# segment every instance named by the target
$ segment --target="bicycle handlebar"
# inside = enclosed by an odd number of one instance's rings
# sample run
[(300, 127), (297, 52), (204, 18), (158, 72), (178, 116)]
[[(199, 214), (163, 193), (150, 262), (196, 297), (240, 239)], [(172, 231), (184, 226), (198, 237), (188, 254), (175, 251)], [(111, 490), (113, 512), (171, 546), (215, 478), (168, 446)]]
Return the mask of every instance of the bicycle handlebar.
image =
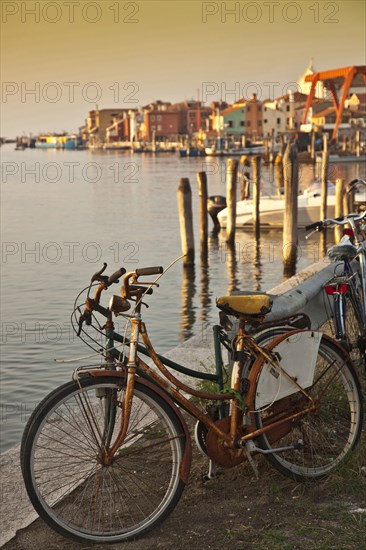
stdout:
[(126, 269), (125, 269), (122, 267), (120, 268), (108, 278), (107, 282), (108, 286), (119, 281), (117, 280), (126, 273)]
[(162, 274), (164, 272), (164, 268), (161, 266), (157, 266), (153, 267), (141, 268), (135, 270), (136, 275), (137, 277), (141, 276)]
[(355, 222), (361, 221), (361, 220), (365, 219), (366, 215), (366, 211), (362, 214), (358, 214), (352, 213), (345, 216), (341, 216), (335, 219), (331, 218), (323, 220), (320, 220), (304, 227), (306, 231), (315, 230), (321, 231), (328, 225), (332, 224), (337, 225), (346, 225), (351, 218)]
[(349, 191), (352, 191), (356, 186), (360, 184), (365, 186), (366, 188), (366, 181), (362, 179), (358, 178), (353, 180), (349, 183)]
[[(99, 305), (99, 303), (102, 291), (107, 289), (111, 284), (118, 282), (119, 278), (126, 274), (121, 291), (121, 294), (127, 299), (131, 298), (131, 294), (135, 296), (141, 296), (144, 294), (153, 294), (152, 284), (158, 286), (157, 283), (151, 283), (137, 284), (138, 277), (143, 276), (161, 274), (164, 272), (164, 268), (160, 266), (156, 266), (136, 269), (134, 272), (126, 273), (125, 268), (121, 267), (109, 277), (102, 274), (108, 266), (104, 262), (102, 269), (92, 275), (91, 283), (99, 280), (99, 284), (95, 294), (94, 299), (88, 297), (86, 301), (86, 306), (84, 312), (80, 315), (78, 337), (81, 333), (83, 322), (90, 326), (92, 318), (92, 311), (96, 310), (108, 317), (108, 310)], [(150, 285), (150, 289), (143, 285)]]
[(335, 223), (340, 225), (344, 224), (339, 222), (341, 222), (348, 223), (345, 220), (344, 216), (341, 216), (335, 219), (330, 219), (320, 220), (309, 225), (305, 226), (305, 230), (308, 231), (314, 229), (319, 231), (323, 230), (325, 226), (328, 222), (331, 223)]

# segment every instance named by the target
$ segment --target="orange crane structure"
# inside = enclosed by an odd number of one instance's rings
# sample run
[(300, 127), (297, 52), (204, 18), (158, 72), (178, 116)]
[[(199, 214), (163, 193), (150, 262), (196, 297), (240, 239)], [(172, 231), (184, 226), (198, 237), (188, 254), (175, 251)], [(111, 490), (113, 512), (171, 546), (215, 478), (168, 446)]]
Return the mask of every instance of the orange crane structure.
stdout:
[[(337, 137), (338, 127), (342, 120), (342, 116), (345, 102), (348, 96), (351, 86), (361, 86), (366, 85), (366, 65), (361, 66), (353, 66), (326, 71), (319, 72), (306, 76), (305, 81), (312, 82), (310, 92), (307, 99), (302, 123), (305, 124), (309, 110), (312, 105), (315, 93), (316, 86), (319, 81), (323, 82), (324, 86), (328, 89), (332, 99), (336, 113), (336, 120), (331, 139), (332, 141)], [(338, 93), (341, 89), (341, 98), (338, 97)]]

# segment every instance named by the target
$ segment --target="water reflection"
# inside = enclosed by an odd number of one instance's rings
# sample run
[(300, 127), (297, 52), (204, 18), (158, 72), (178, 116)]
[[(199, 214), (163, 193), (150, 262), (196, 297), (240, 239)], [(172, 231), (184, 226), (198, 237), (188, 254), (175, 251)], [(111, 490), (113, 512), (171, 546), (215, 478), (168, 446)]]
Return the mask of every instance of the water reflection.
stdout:
[(253, 267), (254, 290), (259, 291), (261, 290), (262, 272), (262, 265), (261, 254), (262, 254), (260, 237), (259, 236), (256, 240), (254, 248)]
[(237, 258), (236, 243), (230, 244), (226, 242), (222, 250), (224, 261), (226, 262), (227, 274), (227, 291), (229, 295), (236, 291), (240, 289), (240, 284), (237, 276), (238, 272), (238, 265)]
[(200, 315), (199, 317), (203, 327), (207, 324), (211, 307), (211, 301), (209, 289), (209, 266), (207, 256), (204, 262), (201, 258), (200, 296)]
[(196, 319), (196, 316), (194, 304), (194, 299), (196, 291), (195, 276), (195, 270), (194, 266), (184, 266), (182, 276), (181, 299), (181, 314), (179, 338), (179, 342), (184, 342), (194, 334), (194, 327)]

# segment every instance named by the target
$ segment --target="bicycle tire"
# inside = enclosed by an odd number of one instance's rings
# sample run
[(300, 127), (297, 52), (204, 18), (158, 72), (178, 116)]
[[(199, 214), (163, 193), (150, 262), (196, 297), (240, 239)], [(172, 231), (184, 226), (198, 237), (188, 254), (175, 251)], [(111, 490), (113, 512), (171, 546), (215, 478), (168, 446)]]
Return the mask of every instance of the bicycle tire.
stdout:
[[(326, 336), (322, 335), (316, 357), (314, 377), (314, 383), (306, 390), (319, 401), (316, 410), (283, 426), (283, 432), (261, 434), (257, 439), (258, 446), (266, 452), (265, 457), (281, 473), (297, 481), (314, 480), (323, 478), (348, 457), (360, 438), (363, 418), (363, 404), (359, 381), (348, 356), (339, 345)], [(291, 406), (295, 413), (309, 405), (303, 402), (305, 398), (301, 392), (294, 392), (289, 398), (272, 402), (261, 410), (257, 405), (258, 388), (261, 377), (268, 376), (268, 367), (263, 359), (253, 366), (255, 381), (253, 393), (254, 418), (257, 429), (261, 429), (266, 423), (279, 419), (281, 414), (288, 415)], [(288, 341), (291, 337), (296, 336), (296, 331), (276, 339), (277, 344), (268, 346), (276, 351), (280, 342)], [(290, 446), (295, 447), (290, 450), (279, 450)], [(322, 388), (325, 393), (321, 395)]]
[[(125, 383), (120, 377), (81, 378), (82, 389), (77, 382), (69, 382), (50, 393), (36, 409), (28, 422), (23, 439), (23, 448), (21, 452), (22, 471), (27, 492), (35, 509), (48, 525), (67, 538), (84, 543), (111, 544), (139, 538), (158, 525), (172, 512), (179, 500), (185, 486), (180, 476), (180, 468), (186, 444), (186, 438), (183, 425), (170, 405), (151, 389), (136, 380), (131, 415), (127, 435), (114, 460), (109, 466), (102, 466), (100, 459), (104, 426), (104, 400), (118, 391), (118, 404), (123, 398)], [(118, 434), (122, 408), (117, 406), (117, 421), (112, 436), (112, 442)]]
[(360, 310), (360, 306), (352, 286), (348, 283), (346, 293), (340, 294), (334, 302), (334, 313), (335, 329), (337, 338), (349, 353), (352, 360), (357, 369), (365, 369), (366, 365), (365, 347), (366, 333), (366, 328), (362, 320)]

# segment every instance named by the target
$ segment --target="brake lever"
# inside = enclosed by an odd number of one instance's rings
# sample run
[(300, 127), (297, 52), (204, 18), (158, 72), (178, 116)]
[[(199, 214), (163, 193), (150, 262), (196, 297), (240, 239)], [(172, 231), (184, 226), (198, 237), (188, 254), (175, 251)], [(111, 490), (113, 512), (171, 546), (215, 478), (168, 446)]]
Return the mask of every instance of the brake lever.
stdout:
[(91, 281), (92, 283), (96, 281), (106, 282), (104, 281), (109, 279), (108, 278), (107, 276), (102, 276), (102, 274), (105, 270), (107, 268), (107, 264), (105, 261), (102, 268), (92, 276)]
[[(83, 323), (85, 322), (89, 327), (91, 324), (91, 313), (85, 310), (84, 313), (81, 313), (78, 323), (78, 329), (77, 336), (80, 336), (82, 329)], [(80, 312), (80, 307), (79, 310)]]

